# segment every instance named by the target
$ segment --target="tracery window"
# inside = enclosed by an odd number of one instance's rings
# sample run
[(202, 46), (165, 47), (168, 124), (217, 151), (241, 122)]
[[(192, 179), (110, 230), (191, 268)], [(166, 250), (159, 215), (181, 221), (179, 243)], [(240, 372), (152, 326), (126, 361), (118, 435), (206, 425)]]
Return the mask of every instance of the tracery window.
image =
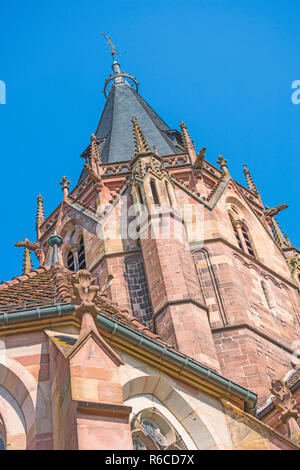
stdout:
[(240, 237), (238, 232), (236, 226), (235, 222), (232, 217), (230, 217), (232, 224), (233, 229), (238, 243), (240, 249), (243, 249)]
[(135, 415), (131, 423), (133, 446), (135, 450), (173, 450), (186, 449), (181, 437), (174, 428), (159, 411), (154, 408), (149, 408), (142, 411)]
[(230, 217), (233, 229), (240, 249), (244, 251), (254, 257), (255, 257), (255, 252), (252, 243), (248, 228), (247, 228), (245, 224), (238, 219), (234, 219), (230, 214)]
[(68, 269), (72, 271), (76, 271), (79, 269), (85, 269), (86, 267), (85, 252), (84, 246), (83, 237), (81, 237), (78, 244), (74, 244), (68, 253), (67, 258), (67, 265)]
[(251, 256), (255, 256), (254, 249), (253, 251), (252, 243), (250, 239), (248, 228), (243, 224), (242, 227), (242, 232), (244, 237), (245, 243), (247, 247), (248, 252)]
[(140, 186), (138, 184), (137, 189), (138, 195), (140, 204), (142, 204), (143, 206), (144, 203), (142, 194)]
[(154, 204), (158, 205), (160, 204), (158, 195), (155, 182), (152, 179), (150, 182), (150, 185), (152, 193)]

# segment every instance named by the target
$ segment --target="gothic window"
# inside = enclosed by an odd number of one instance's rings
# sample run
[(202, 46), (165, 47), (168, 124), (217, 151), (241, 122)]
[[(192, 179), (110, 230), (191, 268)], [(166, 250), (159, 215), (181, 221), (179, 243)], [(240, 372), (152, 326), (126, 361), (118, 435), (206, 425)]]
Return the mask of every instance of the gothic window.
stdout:
[(154, 204), (159, 205), (160, 205), (159, 199), (157, 191), (155, 182), (152, 180), (151, 179), (150, 184), (151, 189), (154, 202)]
[(243, 223), (242, 227), (242, 231), (245, 242), (248, 252), (251, 256), (255, 256), (254, 250), (253, 249), (252, 244), (250, 240), (249, 232), (246, 226)]
[(83, 238), (82, 236), (79, 242), (79, 248), (78, 257), (79, 269), (86, 269), (85, 251), (84, 246)]
[(140, 204), (144, 204), (141, 190), (140, 186), (137, 186), (137, 190)]
[(240, 237), (235, 225), (233, 218), (230, 215), (230, 217), (232, 224), (233, 229), (238, 243), (240, 249), (243, 249)]
[(74, 271), (75, 271), (74, 257), (72, 252), (71, 249), (68, 253), (67, 258), (67, 266), (69, 270)]
[[(254, 250), (250, 236), (249, 231), (245, 224), (240, 222), (237, 218), (235, 221), (231, 215), (230, 214), (230, 217), (232, 225), (238, 244), (239, 248), (254, 257), (255, 257), (255, 253)], [(241, 224), (239, 229), (237, 224)]]
[(180, 436), (174, 428), (158, 410), (154, 408), (149, 408), (142, 411), (135, 415), (131, 423), (132, 436), (134, 449), (137, 450), (172, 450), (187, 449)]
[[(74, 247), (73, 251), (69, 250), (67, 257), (67, 266), (69, 270), (73, 271), (77, 271), (77, 269), (85, 269), (86, 267), (85, 254), (83, 238), (82, 236), (78, 244), (78, 245), (74, 245)], [(77, 247), (78, 251), (74, 252), (75, 246)]]

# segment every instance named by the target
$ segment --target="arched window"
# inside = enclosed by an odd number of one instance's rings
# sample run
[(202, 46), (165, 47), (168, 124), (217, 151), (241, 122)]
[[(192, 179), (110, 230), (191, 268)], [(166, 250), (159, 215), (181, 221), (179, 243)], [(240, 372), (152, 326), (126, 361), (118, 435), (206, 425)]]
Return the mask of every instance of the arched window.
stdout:
[(72, 271), (76, 271), (80, 269), (86, 269), (85, 251), (84, 246), (83, 237), (81, 237), (78, 244), (74, 244), (72, 248), (74, 248), (69, 250), (67, 257), (67, 265), (68, 269)]
[(175, 429), (157, 409), (153, 408), (143, 410), (133, 417), (131, 425), (133, 444), (135, 450), (172, 450), (187, 449), (182, 439)]
[(69, 270), (74, 271), (75, 271), (74, 255), (73, 254), (71, 250), (68, 252), (67, 259), (67, 266)]
[(243, 248), (241, 240), (238, 232), (236, 226), (235, 222), (232, 216), (230, 216), (231, 221), (234, 232), (239, 246), (239, 248), (243, 250)]
[(243, 223), (242, 227), (242, 231), (247, 248), (248, 252), (251, 256), (255, 256), (255, 255), (250, 238), (248, 229)]
[(157, 191), (155, 182), (152, 180), (151, 179), (150, 184), (151, 189), (154, 202), (154, 204), (159, 205), (160, 205), (159, 199)]
[(79, 265), (79, 269), (85, 269), (86, 267), (85, 252), (83, 238), (82, 236), (79, 242), (78, 260)]
[(251, 255), (251, 256), (255, 257), (255, 253), (254, 250), (250, 236), (249, 231), (245, 224), (240, 221), (239, 219), (234, 219), (230, 214), (230, 218), (235, 235), (240, 249)]

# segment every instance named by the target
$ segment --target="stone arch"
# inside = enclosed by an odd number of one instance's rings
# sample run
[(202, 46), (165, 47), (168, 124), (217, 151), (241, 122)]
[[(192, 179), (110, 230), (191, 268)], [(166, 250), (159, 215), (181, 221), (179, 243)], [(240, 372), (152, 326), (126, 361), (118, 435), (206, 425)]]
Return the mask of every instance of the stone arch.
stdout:
[(9, 392), (5, 388), (0, 385), (0, 438), (4, 445), (4, 449), (13, 450), (26, 450), (27, 445), (26, 444), (27, 440), (24, 415), (19, 405)]
[[(183, 392), (179, 389), (171, 385), (167, 380), (160, 376), (155, 376), (143, 375), (131, 379), (123, 384), (123, 398), (125, 403), (134, 397), (138, 398), (140, 396), (151, 395), (160, 401), (162, 404), (176, 419), (185, 430), (197, 449), (222, 449), (230, 447), (231, 443), (225, 417), (222, 423), (223, 431), (218, 428), (212, 417), (214, 413), (210, 414), (205, 412), (205, 408), (208, 409), (206, 402), (201, 410), (201, 401), (188, 396), (185, 397)], [(219, 403), (216, 416), (220, 414), (223, 406)], [(224, 432), (226, 435), (224, 439)]]
[(247, 206), (240, 201), (240, 200), (235, 197), (231, 196), (228, 196), (225, 201), (227, 210), (232, 216), (237, 217), (237, 215), (240, 219), (250, 231), (255, 230), (255, 225), (254, 221), (257, 222), (256, 217)]
[[(258, 259), (257, 244), (256, 235), (255, 237), (256, 230), (256, 226), (257, 220), (253, 216), (250, 210), (235, 197), (230, 196), (226, 198), (226, 203), (225, 203), (228, 214), (231, 221), (231, 224), (235, 233), (237, 240), (239, 240), (239, 247), (245, 252), (254, 256)], [(241, 231), (240, 229), (241, 236), (238, 235), (235, 228), (235, 223), (240, 222)], [(243, 244), (245, 248), (241, 248)], [(246, 247), (245, 243), (247, 244), (248, 248)], [(245, 240), (241, 240), (242, 237)]]
[(13, 398), (22, 412), (24, 420), (24, 427), (26, 435), (26, 448), (31, 449), (35, 448), (36, 432), (35, 411), (36, 407), (37, 387), (37, 382), (27, 369), (15, 360), (6, 356), (5, 353), (0, 353), (0, 384)]
[(68, 267), (67, 259), (73, 245), (79, 244), (82, 238), (84, 245), (84, 239), (83, 228), (81, 222), (77, 218), (73, 217), (66, 222), (63, 226), (61, 230), (61, 235), (64, 241), (62, 248), (62, 253), (61, 251), (62, 257), (63, 265)]

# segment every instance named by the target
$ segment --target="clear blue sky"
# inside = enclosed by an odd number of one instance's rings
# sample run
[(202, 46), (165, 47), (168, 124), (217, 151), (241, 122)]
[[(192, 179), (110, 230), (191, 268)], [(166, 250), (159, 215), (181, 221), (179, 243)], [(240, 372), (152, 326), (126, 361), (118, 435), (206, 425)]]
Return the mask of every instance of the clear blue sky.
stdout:
[(299, 61), (300, 35), (299, 23), (300, 1), (256, 0), (147, 0), (84, 1), (74, 0), (23, 1), (1, 2), (0, 57), (0, 77), (7, 85), (7, 105), (0, 105), (1, 204), (2, 219), (0, 236), (1, 258), (0, 280), (7, 280), (21, 272), (23, 249), (13, 247), (15, 242), (26, 237), (35, 240), (36, 197), (40, 191), (44, 197), (47, 216), (60, 203), (62, 194), (59, 182), (64, 174), (75, 184), (82, 168), (81, 152), (88, 145), (90, 134), (95, 131), (105, 100), (102, 92), (104, 80), (110, 72), (111, 58), (106, 44), (100, 34), (102, 30), (110, 35), (122, 55), (121, 68), (135, 75), (140, 83), (140, 93), (172, 128), (179, 128), (180, 119), (185, 121), (198, 149), (207, 146), (206, 158), (214, 164), (219, 154), (227, 158), (232, 176), (243, 183), (242, 163), (247, 164), (267, 206), (289, 203), (289, 208), (280, 214), (279, 221), (294, 243), (299, 246), (299, 141), (300, 105), (291, 104), (292, 82), (300, 78)]

